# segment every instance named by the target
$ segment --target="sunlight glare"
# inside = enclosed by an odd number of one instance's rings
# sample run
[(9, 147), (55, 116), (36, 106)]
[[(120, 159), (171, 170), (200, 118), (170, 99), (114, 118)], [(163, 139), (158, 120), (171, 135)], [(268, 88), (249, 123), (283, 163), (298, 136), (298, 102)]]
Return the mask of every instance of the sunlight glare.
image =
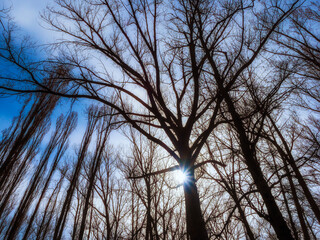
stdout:
[(187, 179), (187, 177), (186, 172), (182, 171), (183, 170), (178, 170), (175, 174), (175, 179), (179, 184), (180, 182), (180, 184), (185, 182)]

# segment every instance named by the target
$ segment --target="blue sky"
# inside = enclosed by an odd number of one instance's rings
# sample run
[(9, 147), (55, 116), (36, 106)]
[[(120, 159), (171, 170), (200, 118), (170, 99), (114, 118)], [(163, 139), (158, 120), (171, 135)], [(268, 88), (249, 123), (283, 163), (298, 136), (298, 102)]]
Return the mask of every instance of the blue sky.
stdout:
[[(52, 0), (4, 0), (0, 2), (0, 7), (4, 7), (6, 8), (11, 7), (11, 14), (16, 24), (22, 32), (32, 37), (36, 41), (40, 44), (48, 42), (54, 40), (54, 35), (47, 30), (40, 26), (41, 21), (39, 17), (41, 11), (45, 8), (48, 3), (53, 2)], [(10, 125), (11, 121), (13, 117), (18, 115), (20, 109), (23, 102), (23, 100), (15, 97), (0, 97), (0, 130), (2, 130)]]
[[(61, 35), (59, 34), (48, 30), (43, 27), (44, 23), (41, 23), (40, 13), (45, 9), (48, 4), (53, 5), (55, 0), (1, 0), (0, 7), (11, 8), (11, 15), (22, 34), (30, 35), (32, 41), (36, 41), (39, 45), (52, 42)], [(15, 97), (0, 97), (0, 132), (10, 126), (12, 119), (19, 114), (21, 108), (23, 103), (23, 99), (18, 99)], [(82, 138), (81, 136), (86, 124), (85, 117), (85, 112), (87, 104), (85, 104), (82, 100), (81, 103), (74, 105), (79, 114), (78, 128), (74, 133), (72, 137), (72, 143), (80, 143)], [(113, 132), (112, 135), (113, 143), (116, 145), (123, 144), (126, 140), (122, 135), (117, 132)], [(66, 104), (65, 100), (64, 103), (59, 105), (54, 114), (54, 117), (64, 113), (64, 108), (61, 106)], [(0, 71), (4, 69), (8, 70), (4, 66), (0, 66)]]

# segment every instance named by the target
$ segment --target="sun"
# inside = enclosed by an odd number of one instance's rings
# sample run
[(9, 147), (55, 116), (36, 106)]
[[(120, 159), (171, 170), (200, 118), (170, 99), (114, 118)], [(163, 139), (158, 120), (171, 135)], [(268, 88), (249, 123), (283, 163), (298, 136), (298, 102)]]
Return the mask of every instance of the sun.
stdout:
[(178, 170), (174, 173), (174, 177), (176, 181), (180, 184), (185, 183), (187, 181), (188, 177), (186, 171), (184, 171), (180, 169)]

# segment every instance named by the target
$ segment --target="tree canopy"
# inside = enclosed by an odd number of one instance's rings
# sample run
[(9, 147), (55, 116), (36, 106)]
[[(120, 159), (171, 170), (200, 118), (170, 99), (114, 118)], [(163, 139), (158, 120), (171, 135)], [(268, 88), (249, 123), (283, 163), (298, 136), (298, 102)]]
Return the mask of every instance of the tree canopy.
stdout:
[[(54, 5), (48, 6), (41, 16), (47, 27), (62, 34), (63, 38), (50, 45), (41, 61), (31, 54), (40, 50), (25, 39), (21, 40), (13, 22), (5, 16), (1, 18), (2, 31), (0, 53), (1, 62), (16, 70), (0, 72), (0, 88), (4, 94), (21, 94), (33, 97), (31, 109), (25, 108), (10, 128), (4, 131), (0, 145), (0, 191), (4, 196), (0, 206), (1, 225), (0, 234), (9, 239), (29, 237), (63, 239), (65, 234), (73, 239), (198, 239), (316, 239), (319, 235), (320, 215), (318, 189), (319, 165), (319, 42), (319, 4), (307, 1), (183, 0), (168, 1), (164, 0), (92, 0), (88, 1), (56, 0)], [(60, 99), (78, 100), (84, 99), (93, 106), (88, 109), (87, 126), (81, 143), (70, 158), (63, 154), (67, 147), (67, 140), (75, 126), (75, 113), (60, 117), (47, 150), (40, 149), (40, 144), (49, 126), (50, 116)], [(109, 134), (121, 128), (131, 141), (132, 149), (118, 154), (110, 147)], [(180, 170), (185, 173), (186, 179), (181, 185), (184, 194), (174, 188), (170, 173)], [(31, 184), (16, 204), (12, 197), (23, 183), (23, 179), (31, 179)], [(25, 171), (35, 164), (31, 178)], [(5, 213), (12, 210), (14, 214), (4, 217)], [(39, 211), (45, 212), (41, 220)]]

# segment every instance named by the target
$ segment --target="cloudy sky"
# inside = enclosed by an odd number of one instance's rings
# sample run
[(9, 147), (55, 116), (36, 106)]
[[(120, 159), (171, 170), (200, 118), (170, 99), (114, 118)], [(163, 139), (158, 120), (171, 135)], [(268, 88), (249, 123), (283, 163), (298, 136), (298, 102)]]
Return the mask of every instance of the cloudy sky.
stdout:
[[(49, 43), (60, 37), (61, 35), (45, 29), (42, 21), (41, 23), (40, 13), (45, 10), (47, 5), (54, 5), (54, 0), (0, 0), (0, 8), (5, 7), (6, 8), (11, 7), (11, 15), (22, 33), (30, 36), (32, 40), (39, 44)], [(6, 128), (9, 127), (12, 121), (13, 117), (18, 116), (23, 101), (18, 99), (15, 97), (0, 97), (0, 132)], [(81, 139), (82, 130), (85, 129), (85, 114), (80, 114), (86, 112), (86, 104), (79, 103), (75, 108), (79, 113), (78, 130), (74, 134), (72, 142), (79, 143)], [(114, 131), (113, 136), (113, 144), (123, 144), (125, 138), (120, 134)], [(53, 115), (59, 115), (64, 112), (63, 108), (60, 105)]]
[(3, 0), (5, 7), (12, 7), (12, 15), (17, 25), (31, 35), (36, 35), (38, 39), (45, 40), (48, 36), (47, 31), (40, 26), (41, 21), (39, 17), (41, 11), (43, 11), (48, 3), (53, 2), (53, 0)]
[[(52, 41), (54, 37), (53, 34), (41, 27), (40, 23), (41, 21), (39, 17), (41, 11), (43, 11), (48, 3), (53, 2), (53, 0), (1, 0), (0, 7), (11, 8), (11, 14), (16, 24), (20, 29), (24, 33), (31, 36), (39, 43), (44, 43), (50, 41)], [(18, 115), (21, 105), (15, 97), (5, 97), (0, 98), (0, 131), (9, 126), (13, 117)]]
[[(20, 30), (21, 34), (29, 35), (33, 41), (40, 45), (54, 41), (54, 39), (58, 37), (57, 33), (53, 33), (53, 32), (45, 29), (43, 23), (41, 23), (40, 13), (45, 9), (48, 4), (53, 4), (55, 0), (2, 0), (0, 3), (0, 7), (11, 8), (11, 15), (16, 24)], [(0, 97), (0, 132), (10, 126), (12, 121), (14, 117), (18, 115), (21, 109), (23, 103), (23, 99), (14, 97)], [(82, 138), (80, 137), (82, 133), (81, 129), (85, 129), (85, 125), (84, 116), (80, 116), (78, 126), (80, 126), (72, 138), (74, 143), (79, 143)], [(63, 107), (59, 106), (54, 113), (54, 116), (57, 116), (64, 112)], [(81, 112), (85, 112), (85, 107), (79, 107), (79, 106), (75, 108)], [(0, 67), (0, 71), (6, 70), (10, 71), (10, 69), (5, 68), (5, 66)]]

